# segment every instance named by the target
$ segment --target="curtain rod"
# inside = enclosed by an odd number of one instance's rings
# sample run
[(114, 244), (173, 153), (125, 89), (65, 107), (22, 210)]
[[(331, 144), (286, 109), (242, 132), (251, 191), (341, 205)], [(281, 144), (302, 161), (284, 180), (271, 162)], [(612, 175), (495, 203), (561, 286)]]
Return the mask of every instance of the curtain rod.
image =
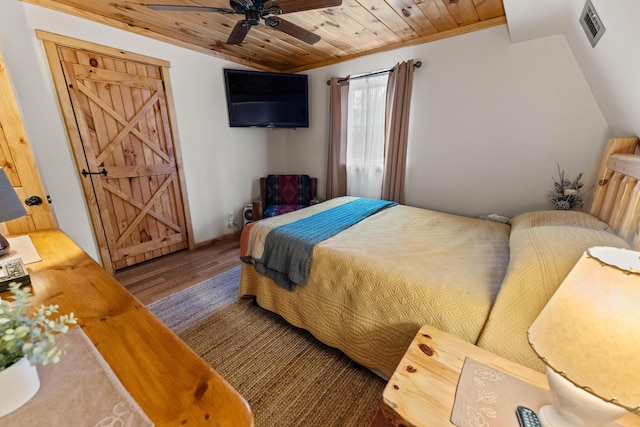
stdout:
[[(351, 80), (352, 79), (356, 79), (368, 77), (385, 73), (391, 72), (394, 68), (390, 68), (390, 69), (373, 72), (354, 76), (341, 79), (338, 80), (338, 83), (340, 83)], [(413, 64), (414, 68), (420, 68), (422, 64), (423, 63), (419, 60)], [(327, 80), (327, 85), (331, 84), (330, 80)]]

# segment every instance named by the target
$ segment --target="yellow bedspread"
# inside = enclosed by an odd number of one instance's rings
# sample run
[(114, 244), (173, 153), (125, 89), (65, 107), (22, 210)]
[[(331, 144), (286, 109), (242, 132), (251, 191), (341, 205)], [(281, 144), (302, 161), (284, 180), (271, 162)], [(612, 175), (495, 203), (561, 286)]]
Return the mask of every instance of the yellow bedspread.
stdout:
[[(324, 343), (340, 349), (352, 359), (388, 378), (393, 372), (415, 334), (423, 324), (430, 324), (455, 334), (471, 342), (476, 342), (491, 309), (508, 265), (510, 227), (504, 224), (399, 205), (380, 212), (317, 245), (313, 253), (308, 284), (289, 291), (278, 286), (269, 279), (256, 273), (251, 265), (243, 264), (239, 296), (256, 296), (260, 305), (283, 316), (291, 324), (306, 329)], [(243, 235), (244, 242), (251, 240), (248, 235)], [(280, 217), (279, 222), (288, 221)], [(298, 216), (307, 214), (299, 211)]]
[(512, 219), (512, 227), (510, 239), (510, 263), (498, 296), (485, 327), (477, 343), (478, 346), (528, 367), (544, 372), (544, 365), (528, 344), (527, 331), (571, 269), (587, 249), (594, 246), (628, 247), (627, 243), (616, 235), (608, 231), (608, 225), (585, 213), (569, 211), (536, 211), (522, 214)]

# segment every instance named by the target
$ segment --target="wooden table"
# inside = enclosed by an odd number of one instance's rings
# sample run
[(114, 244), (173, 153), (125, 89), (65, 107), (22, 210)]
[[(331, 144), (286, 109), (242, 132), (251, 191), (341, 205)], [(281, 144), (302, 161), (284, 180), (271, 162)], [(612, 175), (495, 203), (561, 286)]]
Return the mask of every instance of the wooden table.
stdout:
[[(451, 426), (450, 418), (454, 402), (457, 383), (466, 357), (470, 357), (484, 364), (542, 388), (548, 390), (546, 375), (517, 364), (473, 345), (457, 337), (428, 325), (422, 327), (414, 339), (383, 392), (383, 399), (380, 410), (372, 425), (376, 427), (405, 426), (426, 426), (430, 427)], [(640, 417), (630, 413), (616, 423), (623, 426), (640, 426)], [(518, 425), (514, 415), (514, 427)]]
[(120, 284), (61, 231), (48, 230), (29, 233), (30, 237), (43, 261), (26, 265), (31, 277), (35, 305), (59, 304), (61, 315), (73, 311), (79, 320), (79, 324), (134, 399), (157, 426), (176, 425), (253, 426), (253, 418), (248, 404), (225, 380), (150, 312)]

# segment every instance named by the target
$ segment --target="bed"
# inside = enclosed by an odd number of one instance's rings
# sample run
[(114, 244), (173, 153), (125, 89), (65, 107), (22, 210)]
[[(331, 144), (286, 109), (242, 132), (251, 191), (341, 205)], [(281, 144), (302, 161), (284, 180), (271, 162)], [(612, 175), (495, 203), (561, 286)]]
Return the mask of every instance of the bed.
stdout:
[[(527, 212), (512, 218), (509, 224), (455, 215), (402, 205), (382, 205), (343, 227), (332, 215), (338, 211), (351, 211), (355, 205), (365, 205), (361, 199), (349, 197), (333, 199), (299, 211), (249, 224), (243, 231), (241, 239), (242, 268), (239, 289), (239, 297), (254, 297), (260, 306), (280, 315), (291, 324), (307, 330), (324, 343), (341, 350), (353, 360), (386, 378), (390, 377), (419, 328), (425, 324), (430, 324), (514, 361), (541, 371), (543, 366), (526, 341), (526, 331), (557, 287), (585, 250), (594, 245), (637, 248), (635, 237), (638, 231), (640, 191), (640, 156), (634, 155), (638, 138), (616, 138), (609, 141), (600, 162), (589, 213), (574, 211), (543, 211)], [(327, 235), (313, 235), (308, 242), (295, 234), (294, 229), (324, 231)], [(318, 222), (322, 216), (331, 226)], [(288, 230), (282, 235), (277, 235), (278, 230)], [(284, 252), (285, 245), (294, 249)]]

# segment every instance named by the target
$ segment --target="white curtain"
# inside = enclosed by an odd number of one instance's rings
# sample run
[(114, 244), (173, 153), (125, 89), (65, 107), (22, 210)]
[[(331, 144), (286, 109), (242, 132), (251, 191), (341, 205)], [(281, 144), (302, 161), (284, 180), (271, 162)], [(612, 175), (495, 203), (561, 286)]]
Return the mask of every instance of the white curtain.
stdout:
[(381, 197), (384, 166), (385, 113), (388, 72), (364, 78), (351, 78), (349, 92), (347, 151), (347, 194), (353, 196), (380, 199)]

